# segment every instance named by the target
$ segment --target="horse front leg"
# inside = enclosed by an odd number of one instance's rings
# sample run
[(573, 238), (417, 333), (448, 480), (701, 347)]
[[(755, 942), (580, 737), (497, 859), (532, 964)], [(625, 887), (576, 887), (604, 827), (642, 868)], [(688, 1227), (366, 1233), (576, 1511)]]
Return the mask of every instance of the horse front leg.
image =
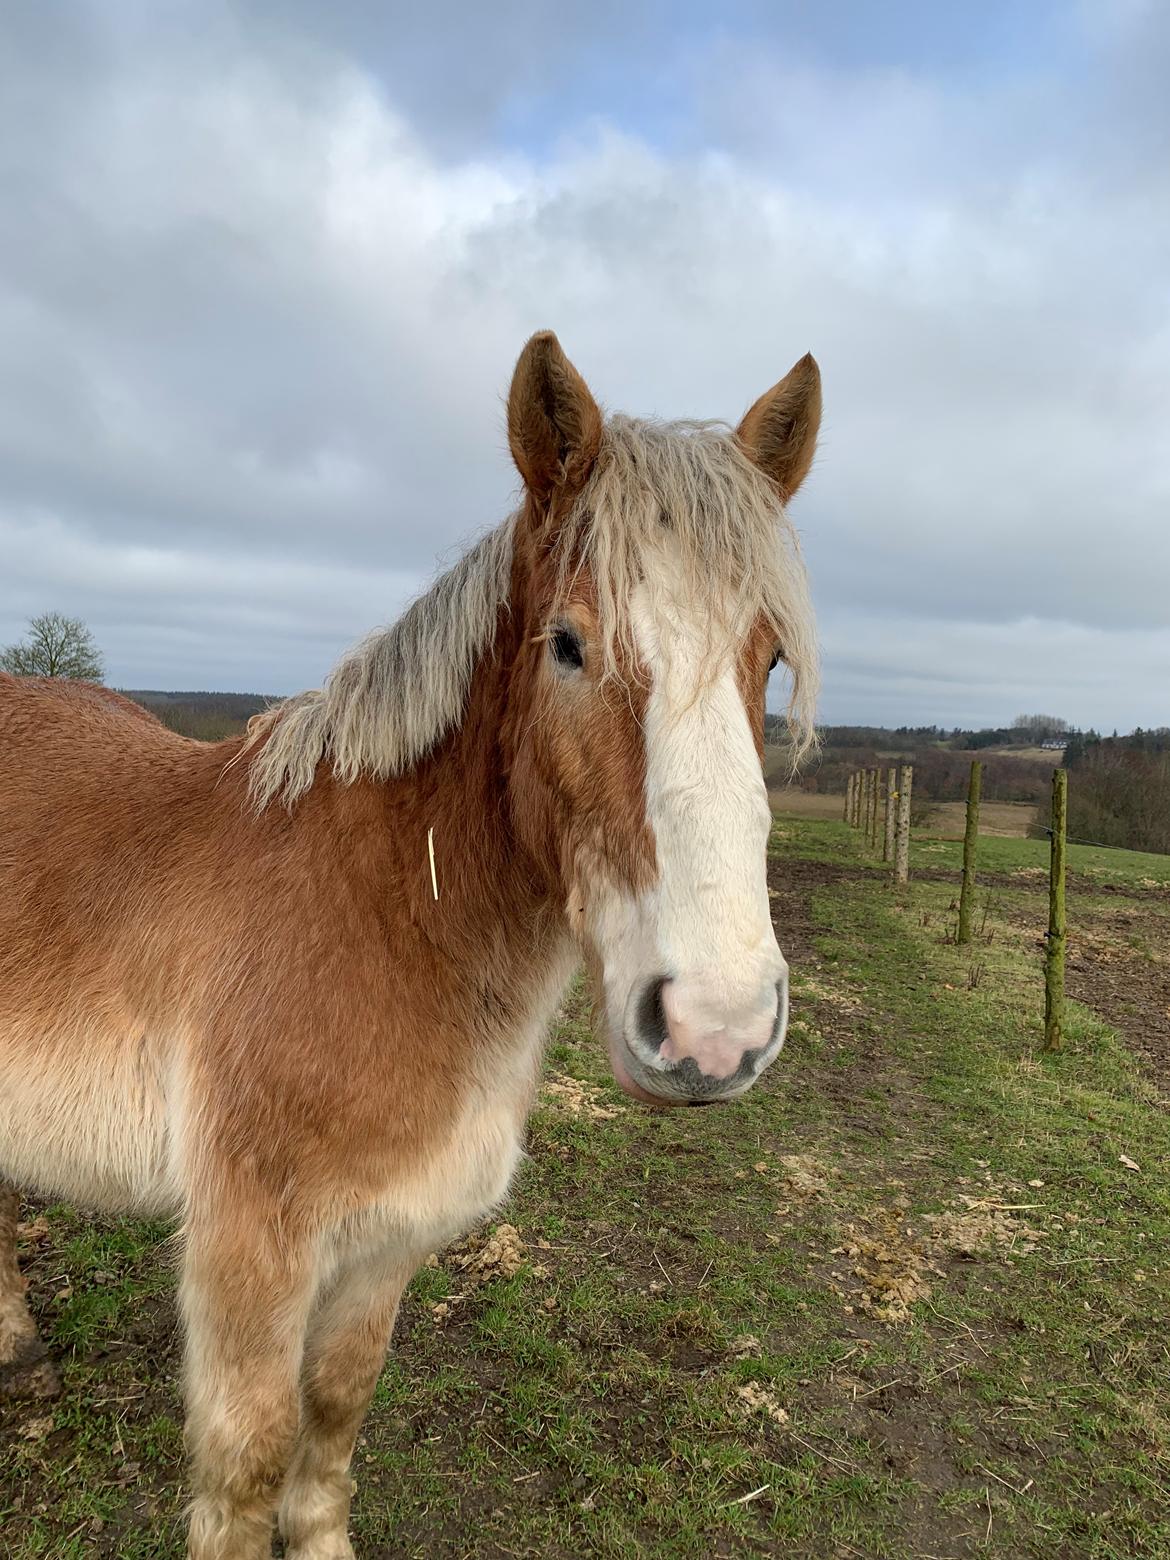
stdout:
[(302, 1375), (302, 1408), (300, 1432), (280, 1509), (280, 1531), (286, 1545), (286, 1560), (354, 1560), (347, 1530), (352, 1490), (350, 1466), (355, 1442), (384, 1361), (403, 1289), (418, 1263), (399, 1254), (377, 1254), (349, 1264), (328, 1291), (310, 1323)]
[(26, 1300), (26, 1286), (17, 1262), (17, 1227), (19, 1215), (19, 1197), (16, 1189), (0, 1181), (0, 1397), (41, 1398), (55, 1396), (60, 1390), (59, 1377), (38, 1335)]
[(299, 1413), (299, 1385), (306, 1329), (317, 1280), (312, 1243), (281, 1223), (278, 1210), (234, 1190), (217, 1196), (217, 1212), (188, 1221), (181, 1294), (186, 1331), (187, 1436), (193, 1491), (189, 1515), (188, 1560), (269, 1560), (277, 1504), (296, 1441)]

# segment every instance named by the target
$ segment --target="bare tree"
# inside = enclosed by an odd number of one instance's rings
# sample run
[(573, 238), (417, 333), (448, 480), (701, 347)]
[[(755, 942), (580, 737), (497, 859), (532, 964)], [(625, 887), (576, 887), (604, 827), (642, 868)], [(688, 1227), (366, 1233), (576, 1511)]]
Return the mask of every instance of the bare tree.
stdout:
[(1012, 729), (1029, 736), (1034, 740), (1039, 741), (1065, 735), (1070, 729), (1067, 722), (1061, 718), (1043, 714), (1024, 715), (1016, 716), (1012, 723)]
[(104, 675), (103, 659), (90, 631), (81, 620), (50, 611), (31, 619), (25, 639), (0, 651), (0, 669), (17, 676), (70, 678), (101, 682)]

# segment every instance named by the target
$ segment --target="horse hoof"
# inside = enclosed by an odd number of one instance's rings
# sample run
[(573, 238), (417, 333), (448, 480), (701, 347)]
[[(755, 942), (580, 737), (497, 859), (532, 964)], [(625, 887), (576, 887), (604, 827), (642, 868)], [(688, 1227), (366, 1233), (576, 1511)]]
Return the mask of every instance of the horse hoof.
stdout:
[(285, 1560), (356, 1560), (355, 1552), (347, 1537), (310, 1543), (286, 1550)]
[(49, 1399), (60, 1395), (62, 1388), (59, 1374), (53, 1362), (45, 1356), (44, 1346), (38, 1343), (35, 1348), (5, 1365), (0, 1365), (0, 1400), (24, 1401)]

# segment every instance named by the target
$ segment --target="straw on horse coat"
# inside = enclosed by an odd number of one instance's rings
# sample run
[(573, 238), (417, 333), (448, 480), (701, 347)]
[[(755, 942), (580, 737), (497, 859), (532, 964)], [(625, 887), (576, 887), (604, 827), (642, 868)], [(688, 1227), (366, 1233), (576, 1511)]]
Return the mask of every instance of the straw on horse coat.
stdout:
[(798, 749), (810, 740), (817, 663), (805, 574), (784, 508), (811, 464), (821, 408), (818, 369), (808, 356), (751, 408), (737, 428), (605, 418), (551, 332), (524, 347), (508, 398), (508, 439), (525, 488), (522, 505), (394, 624), (344, 658), (324, 687), (268, 710), (243, 738), (209, 746), (175, 736), (132, 702), (96, 686), (0, 678), (0, 1171), (0, 1373), (14, 1389), (50, 1391), (53, 1370), (36, 1338), (15, 1262), (16, 1185), (102, 1208), (180, 1217), (192, 1560), (250, 1560), (269, 1555), (275, 1517), (292, 1560), (347, 1558), (351, 1451), (384, 1357), (402, 1290), (421, 1260), (500, 1203), (516, 1165), (550, 1019), (581, 955), (590, 970), (617, 1081), (651, 1104), (707, 1103), (743, 1093), (781, 1049), (787, 1012), (787, 969), (771, 926), (764, 867), (769, 815), (761, 768), (765, 682), (780, 656), (792, 674), (791, 724)]

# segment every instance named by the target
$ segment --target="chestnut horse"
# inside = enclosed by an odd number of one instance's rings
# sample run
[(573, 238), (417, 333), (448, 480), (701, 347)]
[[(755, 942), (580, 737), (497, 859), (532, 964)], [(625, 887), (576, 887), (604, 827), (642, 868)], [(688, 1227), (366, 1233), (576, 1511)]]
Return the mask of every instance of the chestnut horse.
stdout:
[(783, 1045), (788, 973), (771, 924), (764, 866), (769, 813), (761, 769), (765, 681), (780, 657), (793, 677), (789, 718), (797, 750), (810, 741), (817, 658), (805, 574), (784, 508), (811, 465), (820, 414), (819, 372), (807, 356), (735, 428), (606, 418), (550, 332), (526, 344), (510, 387), (507, 434), (524, 486), (523, 504), (403, 615), (343, 659), (326, 684), (257, 716), (246, 737), (208, 746), (176, 736), (122, 696), (88, 685), (0, 678), (0, 1340), (0, 1375), (32, 1392), (53, 1387), (15, 1266), (16, 1185), (101, 1208), (180, 1217), (192, 1560), (253, 1560), (270, 1554), (274, 1517), (293, 1560), (349, 1558), (350, 1459), (407, 1281), (423, 1260), (505, 1197), (537, 1084), (543, 1036), (580, 955), (589, 967), (617, 1082), (655, 1105), (725, 1101), (747, 1090)]

